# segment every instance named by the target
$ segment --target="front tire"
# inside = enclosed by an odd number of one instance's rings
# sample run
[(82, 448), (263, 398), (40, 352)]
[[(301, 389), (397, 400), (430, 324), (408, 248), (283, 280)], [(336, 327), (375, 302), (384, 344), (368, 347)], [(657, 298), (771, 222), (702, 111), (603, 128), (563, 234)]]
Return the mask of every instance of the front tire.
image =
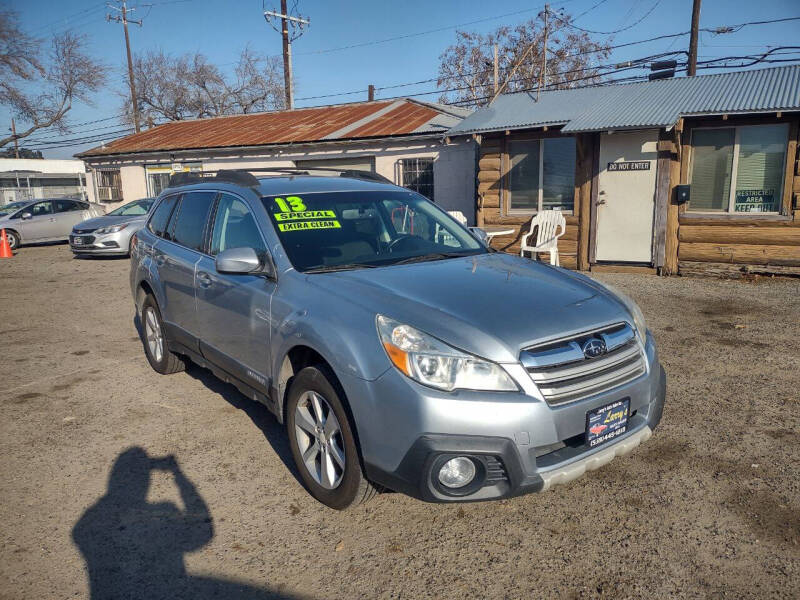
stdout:
[(363, 471), (355, 438), (343, 401), (344, 397), (331, 370), (322, 364), (301, 369), (290, 386), (286, 410), (288, 435), (292, 454), (304, 484), (313, 497), (330, 508), (341, 510), (357, 505), (376, 496), (377, 490), (367, 479)]
[(158, 306), (152, 295), (147, 295), (141, 307), (141, 323), (144, 347), (147, 359), (153, 369), (160, 374), (170, 374), (185, 370), (185, 361), (178, 355), (170, 351), (165, 334), (165, 329)]
[(6, 236), (10, 247), (12, 251), (16, 251), (20, 245), (20, 239), (19, 234), (12, 230), (6, 229)]

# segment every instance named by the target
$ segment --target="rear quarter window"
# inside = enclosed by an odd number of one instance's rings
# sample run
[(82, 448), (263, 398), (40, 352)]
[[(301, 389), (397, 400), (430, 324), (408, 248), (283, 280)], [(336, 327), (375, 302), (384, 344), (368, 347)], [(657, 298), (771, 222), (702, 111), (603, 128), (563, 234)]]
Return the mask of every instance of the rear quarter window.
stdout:
[(188, 248), (199, 251), (203, 250), (205, 232), (210, 210), (216, 196), (216, 192), (190, 192), (184, 194), (170, 226), (173, 241)]
[(156, 207), (146, 227), (154, 234), (160, 237), (164, 237), (170, 217), (174, 209), (178, 199), (178, 195), (174, 195), (163, 198)]

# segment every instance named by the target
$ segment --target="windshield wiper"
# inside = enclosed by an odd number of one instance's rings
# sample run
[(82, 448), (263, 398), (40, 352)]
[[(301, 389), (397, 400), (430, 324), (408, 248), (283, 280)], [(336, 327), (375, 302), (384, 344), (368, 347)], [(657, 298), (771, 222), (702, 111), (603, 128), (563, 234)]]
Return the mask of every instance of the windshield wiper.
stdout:
[(366, 268), (377, 268), (379, 265), (364, 263), (344, 263), (346, 264), (330, 265), (320, 265), (303, 270), (304, 273), (319, 273), (352, 270)]
[(471, 256), (474, 254), (470, 254), (451, 252), (437, 252), (435, 253), (431, 253), (410, 257), (391, 263), (393, 265), (408, 264), (453, 258)]

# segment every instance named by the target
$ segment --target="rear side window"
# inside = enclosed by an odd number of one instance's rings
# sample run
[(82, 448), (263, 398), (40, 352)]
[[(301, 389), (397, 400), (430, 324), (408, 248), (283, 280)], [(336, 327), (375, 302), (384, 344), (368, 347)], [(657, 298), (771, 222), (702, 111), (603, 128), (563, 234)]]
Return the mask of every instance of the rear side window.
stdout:
[(190, 192), (183, 195), (178, 209), (170, 227), (173, 241), (193, 250), (202, 251), (203, 247), (205, 228), (211, 207), (215, 198), (215, 192)]
[(147, 227), (151, 232), (160, 237), (164, 237), (168, 222), (178, 198), (177, 194), (165, 198), (160, 202), (154, 211), (148, 223)]
[(54, 208), (54, 212), (57, 213), (67, 212), (79, 210), (81, 209), (77, 202), (70, 200), (53, 200)]

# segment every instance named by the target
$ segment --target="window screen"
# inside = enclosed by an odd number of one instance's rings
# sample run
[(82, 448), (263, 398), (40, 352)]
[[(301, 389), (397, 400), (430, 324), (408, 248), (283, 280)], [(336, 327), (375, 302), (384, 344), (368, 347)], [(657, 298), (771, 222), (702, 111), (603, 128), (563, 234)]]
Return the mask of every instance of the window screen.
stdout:
[(264, 252), (266, 248), (252, 214), (245, 203), (241, 200), (228, 194), (222, 194), (217, 209), (212, 236), (211, 249), (210, 254), (215, 256), (219, 252), (233, 248), (252, 248), (259, 252)]
[(542, 210), (548, 210), (557, 209), (571, 211), (574, 206), (574, 183), (576, 150), (574, 138), (568, 137), (566, 138), (551, 138), (542, 140), (543, 144), (542, 179)]
[(164, 198), (155, 209), (147, 225), (148, 229), (157, 236), (164, 237), (168, 222), (178, 198), (177, 194)]
[(718, 211), (728, 209), (735, 137), (735, 129), (731, 128), (707, 129), (695, 130), (692, 135), (691, 207), (695, 210)]
[(170, 226), (173, 241), (193, 250), (202, 251), (204, 234), (209, 212), (216, 194), (212, 192), (190, 192), (183, 195), (179, 206)]
[(735, 197), (735, 212), (779, 212), (782, 178), (787, 140), (787, 130), (785, 125), (776, 125), (739, 128), (739, 149)]
[(414, 191), (428, 198), (429, 200), (434, 201), (434, 160), (430, 158), (401, 159), (402, 173), (402, 186), (406, 188)]
[(529, 212), (554, 209), (572, 211), (574, 206), (575, 140), (570, 137), (511, 142), (508, 144), (509, 168), (507, 179), (509, 203), (509, 209)]
[(508, 180), (509, 206), (511, 210), (537, 211), (539, 206), (540, 158), (540, 144), (539, 140), (528, 141), (510, 142), (508, 146), (509, 162)]

